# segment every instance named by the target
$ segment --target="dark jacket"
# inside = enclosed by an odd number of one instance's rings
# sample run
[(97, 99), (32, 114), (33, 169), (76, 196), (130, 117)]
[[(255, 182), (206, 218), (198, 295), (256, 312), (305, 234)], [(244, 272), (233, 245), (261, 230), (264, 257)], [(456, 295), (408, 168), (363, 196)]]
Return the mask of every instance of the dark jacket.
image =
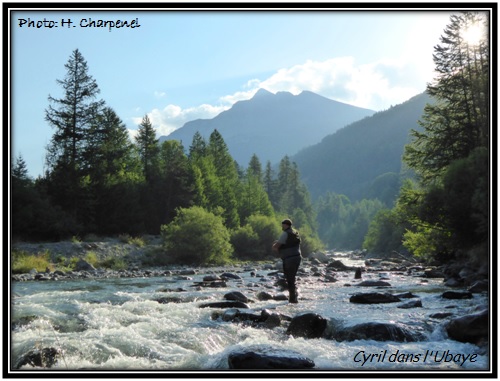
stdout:
[(290, 257), (297, 256), (301, 255), (300, 244), (300, 237), (299, 233), (295, 230), (291, 228), (284, 231), (287, 235), (286, 243), (280, 246), (279, 251), (280, 258), (284, 259)]

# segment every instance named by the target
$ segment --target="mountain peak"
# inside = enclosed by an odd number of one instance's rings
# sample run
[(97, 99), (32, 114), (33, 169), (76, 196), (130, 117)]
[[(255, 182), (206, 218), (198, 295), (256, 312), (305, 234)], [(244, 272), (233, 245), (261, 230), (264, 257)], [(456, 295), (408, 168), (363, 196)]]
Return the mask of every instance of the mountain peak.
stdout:
[(258, 98), (266, 96), (270, 96), (274, 95), (273, 93), (269, 92), (269, 91), (262, 88), (261, 88), (254, 94), (253, 98)]
[(275, 94), (265, 89), (259, 89), (251, 99), (237, 102), (229, 109), (221, 113), (212, 119), (190, 121), (161, 140), (182, 140), (187, 146), (192, 140), (195, 132), (199, 132), (206, 140), (216, 128), (222, 136), (233, 158), (241, 165), (246, 165), (250, 160), (253, 154), (257, 155), (261, 162), (277, 163), (286, 155), (291, 155), (308, 146), (319, 143), (324, 137), (351, 123), (373, 114), (375, 112), (338, 103), (310, 92), (306, 92), (300, 96), (296, 96), (289, 92), (282, 91)]

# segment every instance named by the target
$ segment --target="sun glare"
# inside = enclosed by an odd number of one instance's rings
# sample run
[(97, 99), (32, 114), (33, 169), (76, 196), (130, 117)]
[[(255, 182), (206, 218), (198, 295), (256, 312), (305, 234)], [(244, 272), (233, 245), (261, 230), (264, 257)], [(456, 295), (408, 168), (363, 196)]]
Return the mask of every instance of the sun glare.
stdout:
[(465, 43), (472, 46), (479, 45), (483, 37), (483, 30), (482, 26), (478, 23), (473, 23), (465, 28), (462, 33), (462, 37)]

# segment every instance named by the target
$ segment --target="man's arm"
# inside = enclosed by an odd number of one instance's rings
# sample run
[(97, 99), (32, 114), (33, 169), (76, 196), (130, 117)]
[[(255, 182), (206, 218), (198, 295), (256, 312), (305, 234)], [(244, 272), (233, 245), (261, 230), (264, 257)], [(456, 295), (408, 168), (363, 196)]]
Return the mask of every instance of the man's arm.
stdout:
[(275, 241), (273, 244), (272, 249), (273, 251), (278, 252), (279, 252), (279, 248), (283, 245), (278, 241)]

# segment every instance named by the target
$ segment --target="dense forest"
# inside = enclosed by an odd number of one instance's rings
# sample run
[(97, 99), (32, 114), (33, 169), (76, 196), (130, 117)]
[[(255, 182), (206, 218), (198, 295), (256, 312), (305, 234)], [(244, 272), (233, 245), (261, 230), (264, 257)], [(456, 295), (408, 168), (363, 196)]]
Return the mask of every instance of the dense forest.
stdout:
[[(55, 131), (46, 149), (46, 172), (36, 179), (30, 179), (22, 154), (13, 160), (11, 172), (12, 231), (13, 239), (35, 241), (57, 240), (92, 235), (162, 235), (166, 256), (183, 263), (223, 263), (233, 259), (264, 259), (270, 255), (270, 244), (279, 234), (280, 220), (289, 216), (302, 234), (304, 255), (324, 248), (351, 249), (365, 248), (374, 252), (405, 251), (428, 260), (446, 260), (463, 256), (483, 262), (488, 253), (489, 213), (489, 44), (486, 34), (488, 21), (479, 13), (465, 12), (452, 17), (434, 53), (437, 75), (426, 91), (433, 101), (427, 104), (419, 121), (420, 129), (412, 129), (411, 142), (405, 146), (402, 165), (411, 175), (403, 178), (400, 173), (388, 172), (378, 180), (380, 187), (387, 187), (386, 197), (350, 200), (348, 196), (327, 190), (312, 201), (296, 162), (285, 155), (276, 168), (268, 161), (264, 166), (255, 154), (244, 168), (232, 158), (222, 135), (215, 128), (207, 140), (196, 132), (189, 147), (176, 140), (158, 141), (155, 129), (146, 114), (143, 118), (134, 141), (130, 139), (124, 122), (99, 96), (99, 86), (90, 74), (87, 63), (79, 50), (74, 50), (65, 66), (67, 71), (64, 79), (58, 81), (64, 93), (60, 99), (49, 95), (45, 118)], [(480, 26), (484, 37), (474, 42), (464, 39), (466, 29)]]

